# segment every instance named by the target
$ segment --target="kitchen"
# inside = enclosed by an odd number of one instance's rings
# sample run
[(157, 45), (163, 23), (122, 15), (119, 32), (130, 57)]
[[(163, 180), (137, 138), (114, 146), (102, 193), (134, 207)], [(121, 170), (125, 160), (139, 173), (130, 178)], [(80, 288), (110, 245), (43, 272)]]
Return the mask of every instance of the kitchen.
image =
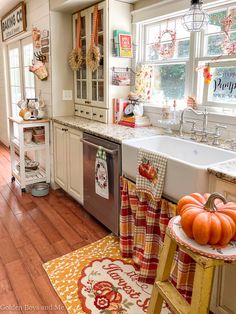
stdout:
[[(1, 304), (15, 306), (15, 311), (25, 312), (30, 304), (32, 313), (42, 310), (45, 305), (45, 312), (96, 313), (103, 311), (133, 313), (152, 312), (148, 305), (156, 272), (159, 249), (163, 243), (168, 220), (177, 215), (176, 205), (181, 198), (192, 193), (219, 192), (230, 202), (235, 202), (235, 89), (235, 56), (234, 25), (235, 1), (219, 1), (205, 0), (203, 6), (197, 1), (154, 1), (150, 0), (128, 1), (107, 0), (103, 1), (27, 0), (23, 4), (13, 0), (5, 2), (0, 9), (2, 22), (20, 10), (22, 16), (21, 27), (13, 37), (2, 29), (0, 97), (1, 114), (0, 119), (0, 154), (1, 182), (0, 199), (3, 210), (1, 217), (1, 271), (4, 289), (1, 294)], [(123, 279), (130, 283), (129, 297), (139, 296), (141, 301), (132, 306), (121, 293), (100, 293), (101, 285), (86, 286), (86, 275), (95, 260), (100, 261), (103, 269), (109, 268), (104, 257), (118, 259), (116, 274), (110, 269), (102, 278), (118, 277), (119, 270), (127, 268), (128, 277)], [(209, 307), (212, 313), (236, 313), (236, 305), (233, 297), (235, 266), (217, 267), (209, 304), (202, 302), (204, 311), (196, 308), (194, 313), (207, 313)], [(144, 177), (146, 183), (159, 181), (157, 205), (150, 204), (146, 197), (136, 198), (143, 190), (142, 183)], [(141, 206), (147, 206), (155, 212), (156, 219), (147, 229)], [(194, 6), (201, 7), (201, 22), (192, 23), (190, 11)], [(178, 287), (187, 300), (191, 300), (192, 282)], [(69, 277), (70, 284), (64, 279), (60, 264), (66, 269), (74, 268), (77, 277)], [(146, 299), (133, 281), (147, 283)], [(189, 270), (188, 275), (193, 278), (194, 270), (193, 261), (182, 264)], [(140, 150), (150, 152), (149, 157), (158, 172), (140, 154)], [(95, 298), (91, 308), (85, 296), (86, 289), (91, 290), (90, 298)], [(181, 278), (171, 272), (172, 282), (181, 284)], [(175, 309), (175, 305), (167, 303), (170, 308), (162, 307), (163, 314)], [(145, 236), (151, 253), (145, 248), (141, 234)], [(147, 274), (141, 256), (149, 261)], [(133, 268), (132, 261), (140, 266), (139, 273)], [(143, 176), (136, 178), (138, 165)], [(166, 156), (157, 163), (157, 155)], [(120, 238), (122, 257), (118, 252)], [(76, 263), (85, 267), (83, 273)], [(31, 177), (30, 167), (35, 169)], [(62, 305), (60, 310), (53, 305)], [(49, 182), (51, 187), (47, 196)]]

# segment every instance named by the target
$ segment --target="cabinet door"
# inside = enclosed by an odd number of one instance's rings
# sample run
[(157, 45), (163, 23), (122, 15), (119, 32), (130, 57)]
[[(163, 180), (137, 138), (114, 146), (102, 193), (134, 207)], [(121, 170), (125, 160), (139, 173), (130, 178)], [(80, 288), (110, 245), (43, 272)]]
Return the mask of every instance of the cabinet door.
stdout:
[[(97, 70), (93, 72), (90, 72), (90, 83), (91, 81), (89, 100), (91, 100), (93, 106), (105, 108), (107, 106), (106, 97), (106, 77), (105, 72), (107, 59), (106, 48), (106, 39), (105, 41), (106, 35), (106, 17), (105, 2), (98, 4), (98, 46), (100, 50), (101, 55), (100, 64)], [(89, 9), (89, 19), (90, 23), (89, 28), (91, 35), (93, 31), (93, 11), (94, 7)]]
[[(217, 269), (215, 277), (214, 290), (213, 288), (212, 306), (211, 306), (213, 313), (217, 314), (236, 313), (236, 300), (235, 296), (236, 286), (236, 266), (230, 266), (218, 267)], [(211, 174), (210, 181), (210, 187), (212, 192), (218, 192), (225, 196), (226, 200), (236, 202), (236, 185), (222, 180), (218, 179)]]
[(68, 182), (68, 188), (67, 190), (69, 194), (81, 203), (83, 204), (83, 146), (81, 142), (82, 136), (82, 132), (78, 131), (79, 130), (71, 129), (69, 127), (67, 134), (67, 160)]
[(62, 125), (58, 124), (54, 124), (54, 165), (55, 177), (55, 181), (59, 186), (65, 190), (67, 189), (67, 169), (66, 150), (66, 132), (62, 129), (66, 128)]
[[(75, 95), (75, 102), (83, 104), (88, 103), (88, 71), (86, 63), (86, 55), (90, 38), (89, 34), (88, 33), (88, 15), (86, 10), (85, 10), (81, 12), (81, 42), (84, 61), (80, 69), (79, 70), (74, 72), (74, 81), (75, 87), (74, 85)], [(78, 16), (77, 14), (73, 16), (73, 29), (74, 47), (76, 47), (77, 20)]]

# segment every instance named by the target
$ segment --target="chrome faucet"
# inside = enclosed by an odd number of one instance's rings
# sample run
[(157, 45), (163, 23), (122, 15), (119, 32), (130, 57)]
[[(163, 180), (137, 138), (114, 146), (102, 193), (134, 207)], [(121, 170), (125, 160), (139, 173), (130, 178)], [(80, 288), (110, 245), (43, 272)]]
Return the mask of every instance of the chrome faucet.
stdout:
[(202, 130), (195, 130), (195, 128), (194, 127), (194, 132), (200, 132), (202, 136), (201, 141), (202, 142), (207, 142), (207, 136), (208, 134), (207, 129), (208, 117), (208, 113), (206, 109), (203, 111), (197, 111), (190, 107), (187, 107), (182, 111), (180, 119), (179, 133), (180, 137), (183, 137), (183, 130), (184, 118), (184, 114), (186, 111), (190, 111), (197, 115), (203, 115), (203, 121)]
[[(186, 111), (190, 111), (197, 115), (202, 115), (203, 113), (204, 112), (199, 112), (190, 107), (187, 107), (182, 111), (180, 119), (179, 133), (180, 137), (183, 137), (183, 130), (184, 118), (184, 114)], [(207, 123), (207, 119), (204, 123), (204, 124), (206, 128)]]

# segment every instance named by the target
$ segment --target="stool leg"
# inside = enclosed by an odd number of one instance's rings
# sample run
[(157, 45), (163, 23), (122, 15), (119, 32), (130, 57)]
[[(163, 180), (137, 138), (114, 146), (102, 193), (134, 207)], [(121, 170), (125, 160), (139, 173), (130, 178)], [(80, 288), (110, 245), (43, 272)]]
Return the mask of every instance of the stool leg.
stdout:
[(158, 291), (156, 284), (156, 281), (162, 281), (160, 282), (167, 281), (169, 278), (172, 264), (176, 250), (177, 244), (174, 240), (173, 241), (167, 233), (166, 233), (164, 242), (162, 250), (160, 256), (159, 263), (157, 271), (157, 274), (153, 288), (151, 297), (149, 305), (147, 312), (147, 314), (156, 314), (160, 313), (162, 308), (163, 302), (163, 298)]
[(203, 265), (196, 263), (196, 268), (194, 277), (193, 290), (191, 305), (191, 309), (190, 314), (205, 314), (209, 312), (210, 301), (213, 282), (214, 274), (215, 267), (213, 266), (206, 268)]

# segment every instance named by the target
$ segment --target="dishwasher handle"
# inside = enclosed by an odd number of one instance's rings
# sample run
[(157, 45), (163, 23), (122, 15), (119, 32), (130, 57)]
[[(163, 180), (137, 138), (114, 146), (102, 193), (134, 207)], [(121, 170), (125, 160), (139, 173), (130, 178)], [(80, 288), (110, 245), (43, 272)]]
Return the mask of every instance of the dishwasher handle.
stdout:
[(102, 147), (102, 150), (111, 155), (116, 155), (118, 151), (118, 149), (112, 150), (106, 148), (95, 144), (91, 142), (84, 139), (81, 139), (80, 141), (85, 144), (93, 147), (99, 149), (97, 148)]

